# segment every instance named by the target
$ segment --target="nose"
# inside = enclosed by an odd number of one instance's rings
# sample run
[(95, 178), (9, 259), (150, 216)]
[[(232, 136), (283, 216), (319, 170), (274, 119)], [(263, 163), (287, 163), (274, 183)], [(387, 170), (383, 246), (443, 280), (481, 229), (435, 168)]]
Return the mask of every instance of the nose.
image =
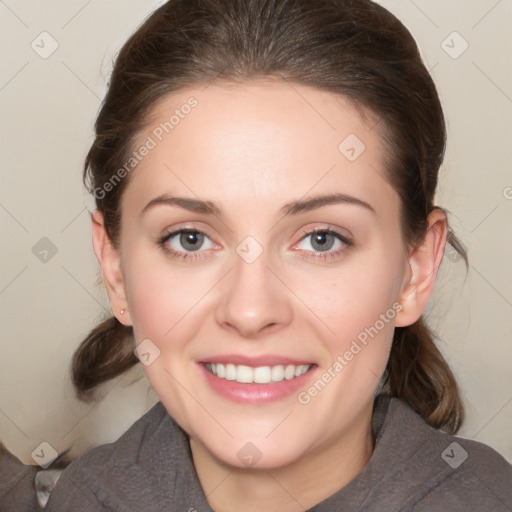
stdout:
[(246, 338), (256, 338), (263, 334), (277, 331), (290, 323), (293, 316), (293, 311), (288, 289), (283, 284), (275, 275), (275, 271), (268, 267), (268, 260), (265, 251), (256, 261), (249, 263), (235, 253), (233, 259), (234, 267), (222, 284), (220, 291), (221, 297), (217, 304), (215, 314), (217, 323), (223, 328), (233, 331)]

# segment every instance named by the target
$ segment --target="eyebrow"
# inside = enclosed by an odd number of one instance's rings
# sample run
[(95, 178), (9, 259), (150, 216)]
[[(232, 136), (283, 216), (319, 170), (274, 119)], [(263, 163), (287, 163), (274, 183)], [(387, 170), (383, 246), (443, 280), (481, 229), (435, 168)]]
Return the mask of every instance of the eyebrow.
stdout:
[(222, 211), (214, 202), (197, 199), (171, 196), (166, 194), (164, 194), (151, 200), (143, 209), (141, 215), (145, 213), (148, 210), (159, 205), (179, 206), (187, 210), (198, 213), (220, 216), (222, 216)]
[(367, 202), (350, 195), (337, 193), (335, 194), (325, 195), (313, 197), (305, 200), (300, 200), (288, 203), (281, 208), (281, 212), (286, 215), (291, 215), (306, 212), (325, 206), (339, 204), (347, 204), (360, 206), (376, 214), (375, 209)]
[[(326, 206), (338, 204), (346, 204), (360, 206), (376, 214), (375, 209), (367, 202), (353, 196), (345, 194), (336, 193), (335, 194), (316, 196), (311, 198), (298, 200), (285, 204), (280, 210), (283, 215), (294, 215), (314, 210)], [(222, 209), (213, 202), (198, 199), (172, 196), (164, 194), (151, 200), (142, 210), (141, 215), (151, 208), (159, 205), (178, 206), (193, 212), (222, 217)]]

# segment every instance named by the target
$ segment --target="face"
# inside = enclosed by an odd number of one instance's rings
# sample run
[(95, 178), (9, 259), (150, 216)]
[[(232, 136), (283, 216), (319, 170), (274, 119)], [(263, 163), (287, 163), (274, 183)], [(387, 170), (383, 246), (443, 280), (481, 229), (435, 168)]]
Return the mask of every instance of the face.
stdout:
[(138, 164), (123, 195), (119, 252), (124, 296), (137, 345), (146, 340), (147, 377), (168, 411), (195, 441), (222, 463), (242, 467), (250, 457), (260, 457), (259, 467), (276, 468), (347, 441), (368, 418), (376, 389), (386, 366), (395, 325), (400, 321), (400, 299), (410, 276), (406, 250), (400, 231), (400, 200), (385, 178), (384, 151), (373, 116), (362, 117), (347, 101), (331, 93), (276, 81), (191, 89), (166, 97), (155, 109), (145, 132), (140, 134), (134, 147), (150, 146)]

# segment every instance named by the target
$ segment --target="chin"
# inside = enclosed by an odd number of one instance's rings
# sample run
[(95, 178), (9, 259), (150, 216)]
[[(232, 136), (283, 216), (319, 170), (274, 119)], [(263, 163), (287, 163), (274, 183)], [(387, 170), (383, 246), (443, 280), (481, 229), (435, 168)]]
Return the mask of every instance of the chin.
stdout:
[(206, 445), (205, 447), (213, 456), (224, 464), (233, 467), (241, 469), (272, 470), (278, 469), (289, 465), (301, 459), (304, 455), (304, 447), (294, 446), (285, 446), (281, 443), (273, 443), (268, 441), (262, 442), (253, 442), (249, 441), (244, 443), (233, 442), (229, 445), (216, 446)]

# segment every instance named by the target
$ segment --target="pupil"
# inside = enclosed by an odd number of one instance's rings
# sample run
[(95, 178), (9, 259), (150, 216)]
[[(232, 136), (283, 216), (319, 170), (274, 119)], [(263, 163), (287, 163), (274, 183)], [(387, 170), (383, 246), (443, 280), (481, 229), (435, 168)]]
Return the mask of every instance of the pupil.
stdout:
[(334, 242), (334, 238), (332, 234), (324, 232), (325, 233), (317, 233), (313, 236), (312, 245), (315, 250), (322, 251), (328, 250), (332, 247)]
[(203, 236), (201, 233), (193, 232), (183, 232), (180, 237), (180, 242), (183, 247), (188, 250), (193, 251), (197, 250), (201, 247), (203, 240)]

